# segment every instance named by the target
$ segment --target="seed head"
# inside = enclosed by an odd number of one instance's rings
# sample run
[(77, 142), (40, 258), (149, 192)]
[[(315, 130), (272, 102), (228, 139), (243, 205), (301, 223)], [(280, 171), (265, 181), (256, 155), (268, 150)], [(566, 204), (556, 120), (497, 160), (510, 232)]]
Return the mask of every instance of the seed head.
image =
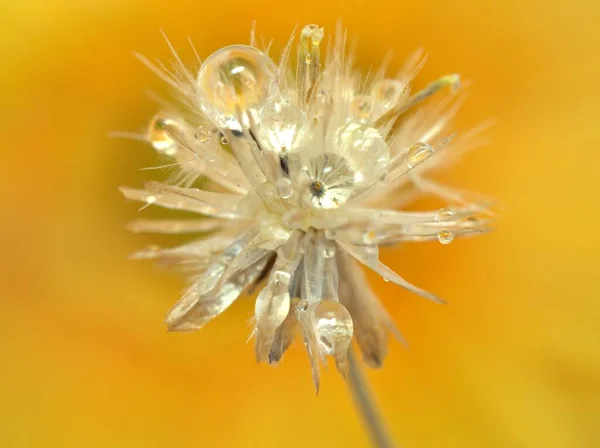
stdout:
[[(416, 287), (379, 261), (379, 247), (410, 241), (438, 240), (445, 245), (457, 237), (486, 231), (486, 222), (478, 217), (486, 205), (467, 202), (463, 194), (425, 179), (428, 172), (445, 165), (462, 140), (448, 133), (447, 124), (457, 110), (458, 75), (445, 75), (422, 90), (411, 94), (411, 82), (425, 60), (418, 51), (395, 78), (386, 78), (384, 67), (365, 80), (353, 69), (352, 55), (347, 54), (345, 36), (339, 29), (324, 58), (321, 51), (323, 29), (311, 24), (302, 30), (296, 50), (295, 71), (291, 59), (295, 38), (291, 38), (277, 64), (254, 43), (224, 47), (208, 57), (195, 72), (185, 67), (176, 54), (174, 70), (160, 69), (141, 58), (176, 90), (184, 107), (167, 107), (153, 119), (145, 139), (161, 154), (170, 158), (180, 172), (170, 183), (148, 182), (143, 189), (121, 188), (126, 198), (201, 215), (202, 219), (137, 221), (129, 225), (134, 232), (201, 233), (200, 237), (176, 248), (148, 248), (134, 255), (187, 266), (194, 274), (193, 282), (166, 316), (167, 327), (174, 331), (197, 330), (230, 306), (243, 293), (265, 282), (256, 299), (253, 334), (258, 361), (279, 362), (299, 328), (310, 358), (314, 382), (318, 390), (320, 361), (331, 355), (343, 375), (347, 368), (347, 354), (354, 335), (367, 364), (380, 367), (386, 353), (388, 332), (402, 338), (366, 281), (359, 264), (369, 267), (387, 280), (439, 304), (441, 299)], [(397, 211), (420, 193), (433, 193), (455, 204), (445, 209), (420, 212)], [(428, 105), (420, 103), (447, 86), (453, 89), (442, 101)]]

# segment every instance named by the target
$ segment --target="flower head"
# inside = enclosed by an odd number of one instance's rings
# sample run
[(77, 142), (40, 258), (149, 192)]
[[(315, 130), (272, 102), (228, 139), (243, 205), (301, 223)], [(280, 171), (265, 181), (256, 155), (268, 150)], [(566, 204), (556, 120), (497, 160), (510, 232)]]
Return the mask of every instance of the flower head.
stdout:
[[(184, 108), (163, 110), (153, 120), (146, 138), (158, 152), (173, 159), (180, 172), (172, 184), (148, 182), (144, 189), (121, 188), (127, 198), (204, 216), (195, 220), (137, 221), (131, 224), (132, 230), (168, 233), (202, 233), (201, 237), (176, 248), (152, 248), (139, 252), (135, 256), (186, 264), (198, 272), (191, 285), (165, 318), (170, 331), (197, 330), (230, 306), (244, 292), (265, 281), (255, 301), (254, 338), (258, 361), (278, 362), (300, 328), (311, 361), (313, 378), (318, 389), (320, 360), (331, 355), (342, 374), (347, 370), (347, 354), (354, 335), (367, 364), (380, 366), (387, 350), (387, 333), (400, 334), (369, 287), (359, 266), (363, 264), (391, 282), (438, 303), (439, 298), (414, 286), (379, 261), (379, 248), (407, 241), (438, 240), (446, 245), (455, 237), (483, 232), (487, 223), (476, 216), (484, 206), (467, 202), (462, 194), (426, 179), (422, 174), (446, 163), (458, 140), (445, 129), (458, 107), (454, 91), (445, 100), (423, 108), (421, 102), (446, 86), (459, 88), (458, 75), (444, 76), (417, 93), (411, 93), (410, 83), (424, 61), (420, 52), (413, 55), (396, 78), (385, 78), (383, 68), (365, 80), (353, 69), (353, 60), (347, 53), (344, 33), (338, 32), (324, 59), (321, 52), (323, 29), (311, 24), (300, 32), (296, 61), (292, 61), (293, 35), (277, 64), (255, 45), (233, 45), (216, 51), (193, 73), (176, 58), (175, 73), (149, 65), (179, 93)], [(424, 190), (461, 205), (416, 213), (396, 210)]]

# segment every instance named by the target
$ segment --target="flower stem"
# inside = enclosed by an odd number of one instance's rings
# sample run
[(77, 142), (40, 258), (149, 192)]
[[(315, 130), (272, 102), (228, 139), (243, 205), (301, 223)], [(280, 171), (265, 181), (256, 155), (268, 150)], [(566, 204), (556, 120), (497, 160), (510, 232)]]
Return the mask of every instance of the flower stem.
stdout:
[(353, 349), (350, 349), (348, 355), (349, 366), (348, 375), (348, 381), (356, 405), (359, 411), (374, 446), (378, 448), (392, 448), (395, 446), (390, 437), (380, 416), (375, 402), (363, 375), (359, 364), (355, 356)]

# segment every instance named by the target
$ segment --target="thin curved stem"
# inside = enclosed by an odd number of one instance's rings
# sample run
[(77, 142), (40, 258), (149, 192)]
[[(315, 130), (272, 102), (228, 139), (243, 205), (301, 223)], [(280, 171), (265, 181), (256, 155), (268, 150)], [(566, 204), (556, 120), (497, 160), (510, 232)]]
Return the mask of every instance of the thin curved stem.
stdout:
[(348, 381), (356, 405), (359, 411), (374, 446), (378, 448), (392, 448), (395, 446), (390, 437), (381, 418), (375, 402), (364, 377), (361, 371), (360, 365), (355, 356), (353, 349), (350, 349), (348, 355), (349, 366), (348, 375)]

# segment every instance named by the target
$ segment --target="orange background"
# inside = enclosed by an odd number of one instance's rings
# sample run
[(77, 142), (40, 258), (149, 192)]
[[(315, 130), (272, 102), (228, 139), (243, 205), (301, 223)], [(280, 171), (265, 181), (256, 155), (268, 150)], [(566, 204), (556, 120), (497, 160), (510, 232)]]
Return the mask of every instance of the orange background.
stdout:
[[(158, 29), (162, 27), (188, 60), (188, 34), (204, 57), (222, 45), (247, 42), (252, 18), (258, 20), (258, 32), (276, 40), (276, 55), (296, 24), (319, 23), (330, 33), (338, 16), (359, 39), (358, 62), (366, 68), (394, 49), (396, 70), (408, 53), (420, 45), (431, 55), (416, 84), (420, 86), (442, 74), (457, 72), (473, 82), (470, 97), (458, 121), (459, 130), (496, 116), (489, 146), (467, 156), (444, 181), (496, 197), (504, 206), (497, 233), (450, 244), (415, 244), (384, 253), (384, 260), (409, 280), (446, 298), (450, 306), (436, 306), (372, 277), (374, 286), (411, 343), (408, 352), (393, 342), (384, 369), (368, 373), (393, 436), (405, 447), (518, 447), (573, 448), (600, 446), (600, 301), (597, 283), (600, 252), (598, 190), (600, 186), (598, 117), (600, 66), (599, 7), (589, 1), (388, 1), (253, 2), (159, 1), (29, 1), (0, 5), (2, 54), (1, 86), (2, 174), (0, 236), (0, 446), (5, 447), (309, 447), (363, 447), (368, 443), (342, 379), (331, 369), (325, 373), (320, 396), (315, 396), (304, 349), (297, 342), (278, 368), (255, 364), (251, 344), (245, 344), (253, 303), (245, 298), (197, 334), (167, 334), (162, 322), (165, 312), (176, 299), (184, 283), (177, 275), (126, 259), (129, 253), (150, 243), (174, 244), (178, 239), (128, 234), (123, 225), (138, 215), (136, 206), (119, 197), (118, 185), (137, 186), (158, 173), (138, 170), (158, 162), (151, 149), (137, 142), (107, 139), (108, 130), (141, 130), (156, 108), (144, 90), (166, 91), (162, 83), (130, 55), (132, 50), (165, 60), (170, 56)], [(165, 216), (161, 211), (147, 209), (144, 216)]]

